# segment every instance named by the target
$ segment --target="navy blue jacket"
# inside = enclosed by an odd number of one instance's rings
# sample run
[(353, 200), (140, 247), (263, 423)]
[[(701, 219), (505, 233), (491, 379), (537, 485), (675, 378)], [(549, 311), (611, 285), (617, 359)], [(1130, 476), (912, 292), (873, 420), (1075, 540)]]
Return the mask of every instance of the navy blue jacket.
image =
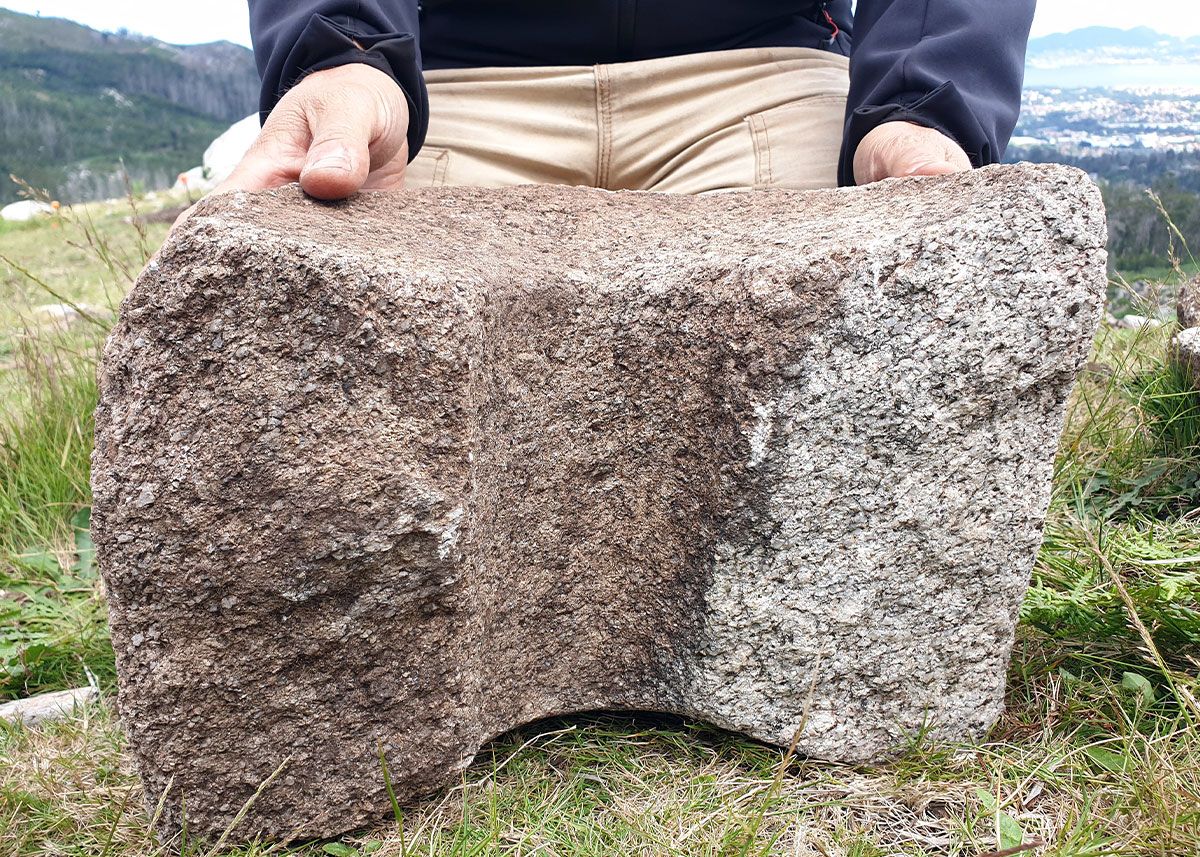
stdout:
[(905, 120), (936, 128), (959, 142), (976, 166), (999, 162), (1014, 128), (1019, 110), (1026, 43), (1036, 0), (858, 0), (856, 13), (845, 0), (502, 0), (249, 0), (252, 37), (262, 82), (261, 112), (264, 119), (284, 92), (309, 72), (350, 63), (366, 63), (391, 75), (403, 89), (410, 106), (409, 156), (414, 158), (424, 140), (429, 116), (422, 69), (486, 66), (589, 65), (736, 48), (794, 46), (823, 48), (850, 56), (850, 92), (839, 176), (841, 184), (853, 184), (852, 159), (858, 144), (868, 131), (885, 121)]

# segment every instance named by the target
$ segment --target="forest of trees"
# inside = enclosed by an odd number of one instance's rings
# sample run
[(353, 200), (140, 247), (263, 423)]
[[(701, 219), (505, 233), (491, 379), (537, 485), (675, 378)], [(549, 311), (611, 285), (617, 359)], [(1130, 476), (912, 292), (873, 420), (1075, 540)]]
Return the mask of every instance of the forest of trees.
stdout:
[(226, 43), (179, 48), (139, 37), (100, 33), (67, 21), (26, 16), (0, 9), (0, 206), (18, 198), (19, 188), (6, 179), (13, 174), (67, 202), (109, 198), (123, 193), (122, 165), (137, 185), (148, 188), (169, 187), (180, 172), (199, 164), (204, 150), (215, 137), (256, 108), (258, 83), (252, 57), (247, 49)]

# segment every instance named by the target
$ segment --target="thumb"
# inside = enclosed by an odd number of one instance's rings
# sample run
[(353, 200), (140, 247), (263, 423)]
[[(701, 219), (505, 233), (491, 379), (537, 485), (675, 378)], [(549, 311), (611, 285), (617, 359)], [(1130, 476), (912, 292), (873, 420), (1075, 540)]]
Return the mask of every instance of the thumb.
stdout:
[(329, 103), (315, 105), (309, 112), (312, 141), (299, 176), (300, 183), (304, 191), (315, 198), (327, 200), (343, 199), (357, 192), (367, 180), (371, 166), (370, 144), (374, 136), (376, 115), (374, 99), (362, 98), (360, 93), (351, 90), (339, 93), (336, 108)]
[(971, 160), (957, 143), (934, 129), (922, 129), (913, 131), (899, 138), (899, 144), (892, 150), (893, 160), (888, 166), (888, 175), (892, 177), (927, 176), (943, 175), (970, 170)]
[(958, 143), (938, 130), (902, 121), (883, 123), (871, 130), (861, 142), (855, 155), (853, 165), (856, 183), (863, 184), (894, 177), (925, 176), (940, 175), (969, 170), (972, 162)]

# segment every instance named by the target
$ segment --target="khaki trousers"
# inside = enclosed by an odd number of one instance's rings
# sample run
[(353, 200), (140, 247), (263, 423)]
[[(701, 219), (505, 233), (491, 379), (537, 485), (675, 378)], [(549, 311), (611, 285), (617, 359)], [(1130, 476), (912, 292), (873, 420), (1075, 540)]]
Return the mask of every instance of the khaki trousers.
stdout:
[(848, 59), (830, 52), (811, 48), (764, 48), (713, 52), (597, 66), (480, 68), (426, 71), (431, 117), (426, 143), (407, 173), (407, 186), (470, 185), (493, 187), (534, 183), (560, 184), (692, 194), (771, 187), (806, 189), (835, 186), (848, 84)]

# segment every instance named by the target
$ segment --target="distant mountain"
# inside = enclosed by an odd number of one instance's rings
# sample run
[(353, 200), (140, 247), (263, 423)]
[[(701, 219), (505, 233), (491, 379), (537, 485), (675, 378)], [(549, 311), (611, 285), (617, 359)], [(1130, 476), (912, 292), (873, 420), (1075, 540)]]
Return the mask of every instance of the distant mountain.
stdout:
[(1026, 84), (1037, 87), (1126, 86), (1160, 86), (1200, 88), (1200, 37), (1184, 38), (1158, 32), (1145, 26), (1125, 30), (1106, 27), (1087, 27), (1067, 33), (1054, 34), (1031, 40), (1027, 55)]
[(258, 82), (252, 55), (248, 49), (228, 43), (178, 47), (135, 35), (103, 33), (63, 19), (34, 17), (0, 9), (0, 205), (17, 198), (17, 187), (6, 179), (10, 173), (71, 201), (115, 196), (122, 192), (118, 163), (122, 158), (133, 181), (148, 187), (170, 186), (179, 172), (200, 163), (202, 152), (215, 136), (256, 109)]
[(1138, 48), (1150, 48), (1172, 39), (1146, 26), (1125, 30), (1109, 27), (1093, 26), (1075, 30), (1070, 32), (1053, 34), (1030, 40), (1029, 51), (1031, 56), (1057, 51), (1082, 51), (1113, 47)]

